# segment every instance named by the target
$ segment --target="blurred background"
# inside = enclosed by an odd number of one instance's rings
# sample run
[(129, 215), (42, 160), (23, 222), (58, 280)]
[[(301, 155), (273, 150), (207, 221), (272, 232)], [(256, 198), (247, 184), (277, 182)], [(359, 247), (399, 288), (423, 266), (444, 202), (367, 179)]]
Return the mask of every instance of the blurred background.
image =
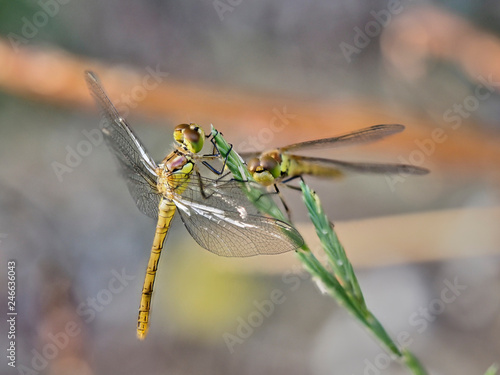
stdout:
[[(171, 150), (173, 126), (193, 121), (208, 129), (212, 123), (238, 151), (261, 150), (312, 139), (328, 137), (379, 123), (403, 123), (407, 131), (375, 144), (316, 153), (321, 156), (350, 160), (412, 163), (433, 170), (428, 176), (350, 176), (341, 181), (306, 179), (318, 193), (357, 271), (369, 306), (394, 337), (414, 352), (433, 374), (481, 374), (500, 357), (500, 265), (500, 193), (500, 3), (493, 1), (251, 1), (239, 0), (179, 1), (20, 0), (0, 3), (0, 271), (2, 311), (7, 309), (7, 261), (17, 263), (17, 370), (7, 366), (7, 323), (1, 323), (1, 373), (86, 374), (118, 373), (123, 374), (408, 374), (408, 370), (390, 361), (375, 341), (332, 299), (321, 294), (291, 254), (247, 259), (221, 259), (200, 248), (188, 235), (180, 220), (176, 219), (167, 240), (156, 283), (151, 331), (143, 343), (135, 335), (139, 297), (156, 223), (139, 213), (98, 134), (99, 118), (82, 76), (85, 69), (95, 70), (113, 100), (157, 161)], [(283, 191), (301, 231), (314, 245), (314, 237), (298, 193)]]

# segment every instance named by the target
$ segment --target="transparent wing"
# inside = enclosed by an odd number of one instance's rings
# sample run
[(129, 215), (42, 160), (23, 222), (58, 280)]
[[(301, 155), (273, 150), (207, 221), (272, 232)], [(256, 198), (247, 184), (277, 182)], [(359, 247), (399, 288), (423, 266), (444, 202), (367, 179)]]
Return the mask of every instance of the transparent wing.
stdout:
[(122, 168), (122, 173), (125, 177), (128, 189), (138, 208), (141, 212), (150, 217), (156, 219), (158, 218), (158, 207), (161, 199), (161, 195), (157, 190), (157, 186), (152, 186), (140, 175), (139, 175), (133, 170)]
[(280, 151), (284, 152), (284, 151), (317, 149), (322, 148), (334, 148), (349, 145), (367, 143), (382, 139), (391, 135), (402, 132), (405, 128), (404, 125), (398, 124), (379, 124), (381, 125), (376, 125), (338, 136), (334, 137), (302, 142), (279, 148)]
[[(174, 193), (173, 199), (184, 223), (191, 236), (204, 248), (220, 256), (233, 257), (243, 257), (264, 254), (277, 254), (298, 249), (303, 245), (303, 240), (299, 233), (290, 225), (282, 221), (260, 215), (257, 210), (241, 189), (241, 182), (232, 180), (219, 182), (193, 175), (187, 184), (179, 184), (181, 193)], [(261, 189), (260, 185), (251, 183), (257, 188)]]
[(151, 217), (156, 218), (160, 196), (158, 193), (156, 185), (157, 177), (155, 170), (157, 165), (148, 154), (145, 148), (140, 141), (115, 108), (102, 87), (98, 78), (93, 72), (87, 71), (85, 77), (90, 91), (101, 110), (103, 115), (102, 130), (106, 143), (118, 161), (121, 172), (126, 179), (128, 188), (140, 211)]
[[(300, 165), (308, 165), (308, 168), (303, 168), (310, 172), (307, 174), (316, 175), (327, 174), (327, 169), (331, 167), (331, 170), (339, 171), (363, 173), (394, 174), (402, 174), (421, 175), (429, 173), (428, 169), (406, 164), (375, 163), (357, 162), (349, 162), (332, 159), (328, 159), (312, 157), (308, 157), (295, 155), (286, 155), (290, 158), (295, 160)], [(314, 173), (316, 168), (319, 173)], [(323, 173), (319, 172), (323, 169)]]
[(256, 157), (260, 157), (264, 152), (262, 151), (260, 152), (254, 151), (252, 152), (238, 152), (238, 153), (245, 162), (247, 162), (251, 159)]

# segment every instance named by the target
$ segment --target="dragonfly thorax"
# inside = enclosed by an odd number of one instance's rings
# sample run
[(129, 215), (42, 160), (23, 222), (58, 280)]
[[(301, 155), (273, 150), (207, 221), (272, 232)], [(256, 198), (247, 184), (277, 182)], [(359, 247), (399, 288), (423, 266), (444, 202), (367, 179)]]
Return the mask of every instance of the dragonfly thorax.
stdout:
[(174, 139), (177, 144), (185, 151), (192, 153), (196, 153), (200, 152), (203, 147), (204, 143), (205, 135), (203, 129), (193, 122), (189, 124), (181, 124), (176, 126), (174, 130)]
[(186, 164), (190, 163), (192, 164), (191, 160), (188, 156), (174, 151), (165, 158), (162, 163), (163, 164), (163, 168), (166, 173), (171, 173), (175, 172), (180, 171), (186, 166)]
[(190, 175), (194, 169), (194, 163), (190, 157), (181, 153), (176, 150), (168, 155), (158, 167), (157, 171), (158, 177), (157, 183), (158, 191), (164, 195), (168, 196), (172, 191), (187, 183)]

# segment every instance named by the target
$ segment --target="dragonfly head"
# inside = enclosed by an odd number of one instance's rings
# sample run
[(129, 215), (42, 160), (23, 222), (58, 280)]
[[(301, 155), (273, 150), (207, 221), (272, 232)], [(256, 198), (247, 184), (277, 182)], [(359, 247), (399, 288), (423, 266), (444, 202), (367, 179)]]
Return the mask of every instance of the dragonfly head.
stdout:
[(281, 171), (279, 162), (276, 159), (269, 155), (264, 155), (259, 158), (253, 158), (248, 161), (248, 169), (255, 181), (265, 186), (271, 185), (275, 183), (275, 179), (279, 178), (281, 175)]
[(192, 153), (196, 153), (200, 152), (203, 147), (204, 143), (205, 135), (203, 129), (193, 122), (189, 124), (181, 124), (176, 126), (174, 130), (174, 138), (176, 142)]

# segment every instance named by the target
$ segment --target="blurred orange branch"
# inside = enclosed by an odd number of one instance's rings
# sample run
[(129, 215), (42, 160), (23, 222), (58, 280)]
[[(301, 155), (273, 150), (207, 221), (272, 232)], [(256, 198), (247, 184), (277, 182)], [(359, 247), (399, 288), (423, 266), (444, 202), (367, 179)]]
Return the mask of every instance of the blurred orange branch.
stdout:
[[(391, 150), (407, 157), (414, 151), (418, 152), (417, 141), (423, 141), (432, 137), (432, 131), (442, 124), (426, 124), (420, 119), (394, 113), (379, 103), (360, 100), (341, 102), (330, 102), (326, 100), (306, 101), (296, 98), (245, 92), (237, 89), (190, 82), (180, 82), (168, 76), (164, 81), (137, 101), (137, 110), (152, 113), (175, 122), (195, 121), (206, 126), (210, 123), (216, 124), (235, 145), (268, 129), (276, 111), (286, 112), (297, 116), (285, 122), (285, 131), (279, 132), (279, 140), (267, 146), (277, 146), (301, 140), (326, 137), (378, 123), (403, 123), (409, 126), (407, 131), (385, 142), (384, 152)], [(85, 69), (95, 70), (101, 78), (112, 99), (116, 100), (144, 84), (143, 80), (148, 71), (123, 66), (111, 67), (96, 61), (51, 48), (25, 48), (15, 52), (6, 41), (0, 39), (0, 87), (17, 95), (59, 105), (89, 107), (93, 105), (82, 75)], [(425, 158), (445, 170), (452, 166), (464, 173), (475, 174), (479, 167), (495, 169), (500, 161), (500, 149), (496, 140), (464, 128), (459, 130), (447, 132), (447, 141), (436, 145), (432, 153)], [(136, 108), (128, 108), (135, 113)]]

